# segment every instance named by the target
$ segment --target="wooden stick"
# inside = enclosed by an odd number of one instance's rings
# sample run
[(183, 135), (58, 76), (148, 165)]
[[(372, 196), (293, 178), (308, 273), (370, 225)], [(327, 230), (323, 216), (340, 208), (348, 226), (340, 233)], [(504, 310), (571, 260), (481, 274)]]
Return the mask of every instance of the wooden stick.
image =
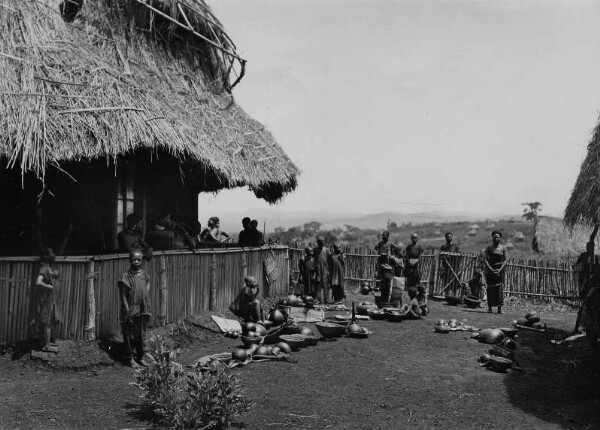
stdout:
[(90, 112), (108, 111), (123, 110), (145, 111), (145, 109), (135, 107), (121, 106), (114, 107), (104, 107), (88, 108), (72, 109), (57, 111), (57, 114), (75, 113)]
[(216, 309), (216, 305), (217, 301), (216, 299), (217, 291), (217, 279), (216, 274), (217, 262), (216, 253), (213, 253), (211, 266), (210, 267), (211, 278), (210, 279), (210, 300), (209, 309), (212, 310)]
[(18, 57), (12, 56), (12, 55), (0, 52), (0, 56), (4, 57), (18, 61), (24, 62), (26, 63), (30, 63), (30, 61)]
[(47, 82), (54, 83), (62, 85), (84, 86), (88, 86), (86, 84), (80, 83), (71, 82), (61, 81), (52, 80), (50, 79), (37, 76), (34, 76), (34, 79), (41, 80)]
[(166, 259), (163, 254), (159, 259), (159, 264), (160, 266), (158, 274), (159, 274), (159, 313), (158, 318), (160, 327), (166, 325), (167, 315), (167, 302), (168, 298), (166, 264)]
[(81, 96), (67, 95), (47, 93), (40, 93), (18, 92), (0, 92), (0, 95), (14, 96), (33, 97), (57, 97), (61, 98), (82, 99), (90, 99), (93, 97)]
[(91, 341), (95, 340), (96, 336), (96, 328), (95, 324), (96, 316), (95, 285), (95, 276), (92, 275), (95, 273), (95, 264), (94, 260), (90, 260), (87, 265), (87, 270), (90, 275), (88, 278), (87, 287), (87, 323), (84, 329), (84, 337), (86, 341)]
[(240, 57), (236, 54), (222, 47), (216, 43), (194, 30), (187, 27), (175, 19), (150, 5), (143, 0), (134, 0), (138, 3), (141, 4), (164, 18), (172, 22), (182, 28), (189, 31), (198, 37), (211, 45), (221, 51), (237, 59), (241, 62), (245, 63), (247, 61)]

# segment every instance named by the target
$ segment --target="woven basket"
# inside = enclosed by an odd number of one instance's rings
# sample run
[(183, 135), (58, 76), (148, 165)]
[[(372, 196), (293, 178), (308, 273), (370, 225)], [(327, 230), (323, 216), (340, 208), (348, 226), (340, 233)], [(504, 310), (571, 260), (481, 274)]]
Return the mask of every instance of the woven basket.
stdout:
[(479, 307), (481, 303), (481, 300), (474, 296), (466, 296), (463, 301), (468, 308), (472, 308), (473, 309)]

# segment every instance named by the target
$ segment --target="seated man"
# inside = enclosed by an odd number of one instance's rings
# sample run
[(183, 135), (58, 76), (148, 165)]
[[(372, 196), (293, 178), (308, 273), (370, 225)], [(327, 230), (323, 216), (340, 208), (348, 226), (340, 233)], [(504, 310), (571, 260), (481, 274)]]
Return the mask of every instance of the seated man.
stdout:
[(151, 230), (146, 234), (145, 239), (148, 244), (153, 247), (154, 250), (170, 250), (174, 249), (174, 232), (167, 228), (168, 224), (166, 218), (162, 218), (156, 222)]
[(424, 313), (417, 299), (417, 289), (413, 287), (408, 289), (409, 303), (402, 306), (400, 309), (404, 314), (406, 318), (413, 319), (420, 319)]
[(243, 279), (245, 284), (234, 301), (230, 306), (230, 310), (237, 316), (245, 322), (259, 322), (262, 318), (262, 310), (258, 296), (260, 288), (254, 277), (248, 276)]

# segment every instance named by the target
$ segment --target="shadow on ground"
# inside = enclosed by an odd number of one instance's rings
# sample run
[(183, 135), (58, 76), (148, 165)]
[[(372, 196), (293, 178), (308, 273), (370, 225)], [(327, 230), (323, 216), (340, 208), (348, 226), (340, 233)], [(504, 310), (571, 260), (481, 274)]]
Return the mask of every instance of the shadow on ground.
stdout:
[(520, 330), (516, 356), (524, 370), (522, 372), (509, 370), (504, 382), (510, 402), (516, 407), (545, 421), (570, 428), (593, 429), (600, 428), (600, 415), (599, 398), (600, 394), (598, 372), (598, 353), (594, 354), (583, 337), (571, 346), (565, 344), (557, 345), (551, 342), (552, 339), (564, 339), (570, 335), (568, 331), (549, 328), (546, 333)]

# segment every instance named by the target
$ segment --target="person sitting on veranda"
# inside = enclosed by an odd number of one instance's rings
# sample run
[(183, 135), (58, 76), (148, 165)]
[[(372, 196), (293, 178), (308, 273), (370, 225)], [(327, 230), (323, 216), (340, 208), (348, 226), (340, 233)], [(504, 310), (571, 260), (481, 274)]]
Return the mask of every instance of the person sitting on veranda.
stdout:
[(238, 294), (238, 295), (234, 301), (230, 306), (230, 310), (244, 322), (259, 322), (262, 318), (262, 311), (260, 301), (258, 297), (260, 288), (254, 277), (250, 276), (244, 277), (244, 285)]
[(175, 237), (174, 232), (168, 228), (167, 220), (163, 217), (154, 223), (153, 228), (146, 234), (145, 239), (148, 244), (155, 250), (170, 250), (174, 249), (174, 245)]
[(418, 301), (417, 296), (417, 289), (413, 287), (408, 289), (409, 303), (402, 306), (400, 309), (404, 314), (405, 318), (412, 319), (421, 319), (424, 312)]
[(238, 239), (238, 246), (243, 247), (249, 247), (251, 242), (250, 238), (251, 224), (251, 219), (248, 217), (244, 217), (242, 220), (242, 225), (243, 229), (239, 232)]
[(218, 217), (210, 217), (207, 224), (207, 228), (202, 231), (201, 236), (202, 242), (208, 244), (220, 244), (228, 242), (232, 239), (230, 235), (220, 229), (220, 221)]
[(134, 213), (132, 213), (126, 216), (126, 226), (124, 230), (118, 233), (117, 238), (119, 248), (119, 252), (128, 253), (128, 254), (135, 250), (142, 250), (145, 259), (150, 260), (152, 257), (152, 248), (142, 237), (143, 226), (141, 217)]
[(263, 233), (258, 230), (258, 220), (251, 220), (250, 224), (250, 228), (248, 236), (249, 246), (254, 247), (259, 247), (265, 244), (264, 239)]
[(195, 220), (192, 224), (190, 231), (190, 235), (193, 242), (194, 246), (196, 249), (201, 247), (201, 234), (202, 230), (200, 221)]

